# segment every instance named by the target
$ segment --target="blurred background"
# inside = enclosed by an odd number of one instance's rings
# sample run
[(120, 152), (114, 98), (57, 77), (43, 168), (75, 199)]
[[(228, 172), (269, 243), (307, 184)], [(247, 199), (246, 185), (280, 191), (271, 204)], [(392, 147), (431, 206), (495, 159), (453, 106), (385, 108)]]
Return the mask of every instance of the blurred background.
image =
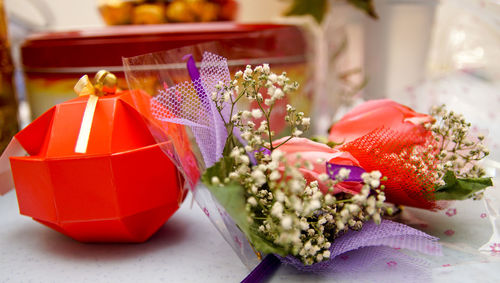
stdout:
[[(121, 58), (211, 41), (219, 41), (231, 67), (235, 70), (248, 64), (271, 63), (279, 72), (284, 71), (302, 84), (299, 92), (288, 99), (301, 106), (301, 110), (313, 116), (313, 134), (326, 134), (330, 125), (351, 107), (366, 99), (391, 98), (425, 113), (431, 105), (445, 103), (463, 113), (478, 129), (489, 134), (492, 157), (499, 161), (497, 153), (500, 132), (498, 112), (500, 105), (500, 3), (494, 0), (376, 0), (372, 1), (334, 0), (175, 0), (153, 1), (102, 0), (98, 1), (56, 0), (4, 0), (2, 4), (5, 11), (2, 52), (2, 140), (4, 145), (16, 131), (54, 105), (75, 97), (72, 89), (78, 78), (105, 68), (118, 74), (120, 88), (128, 87), (123, 78)], [(151, 92), (155, 91), (155, 82), (151, 81)], [(186, 79), (181, 76), (171, 83)], [(286, 129), (278, 128), (282, 133), (286, 135)]]

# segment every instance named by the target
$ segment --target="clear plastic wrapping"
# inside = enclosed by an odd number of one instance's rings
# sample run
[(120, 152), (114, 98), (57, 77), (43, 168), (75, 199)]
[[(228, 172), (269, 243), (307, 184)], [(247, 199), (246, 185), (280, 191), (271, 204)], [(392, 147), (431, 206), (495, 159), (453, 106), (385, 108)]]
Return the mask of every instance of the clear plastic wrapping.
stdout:
[[(146, 90), (152, 97), (146, 101), (135, 101), (137, 107), (142, 108), (151, 120), (165, 128), (173, 127), (172, 136), (174, 147), (164, 148), (164, 152), (171, 157), (188, 181), (187, 186), (192, 190), (194, 199), (203, 211), (238, 255), (244, 264), (250, 268), (258, 264), (258, 258), (246, 238), (225, 210), (215, 199), (209, 191), (199, 180), (201, 172), (215, 163), (221, 156), (227, 134), (210, 96), (216, 91), (213, 87), (220, 81), (227, 83), (232, 79), (230, 74), (245, 68), (246, 64), (254, 65), (273, 62), (284, 71), (288, 71), (294, 79), (301, 80), (304, 76), (305, 62), (297, 61), (298, 57), (277, 56), (274, 49), (281, 45), (266, 46), (271, 50), (265, 50), (266, 47), (252, 49), (235, 46), (229, 47), (219, 42), (211, 42), (162, 52), (143, 55), (124, 59), (124, 68), (129, 86), (133, 91)], [(151, 131), (159, 141), (166, 138)], [(188, 154), (191, 150), (195, 154)], [(221, 113), (226, 116), (230, 113)], [(241, 59), (247, 56), (251, 58)], [(231, 59), (226, 60), (223, 56)]]

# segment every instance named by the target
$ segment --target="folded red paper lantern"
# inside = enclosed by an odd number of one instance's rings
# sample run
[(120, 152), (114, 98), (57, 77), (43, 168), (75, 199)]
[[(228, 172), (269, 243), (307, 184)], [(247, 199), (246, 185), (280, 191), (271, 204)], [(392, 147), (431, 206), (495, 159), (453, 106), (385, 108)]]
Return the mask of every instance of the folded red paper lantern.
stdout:
[(178, 208), (185, 196), (182, 178), (175, 166), (161, 149), (172, 141), (157, 142), (151, 133), (154, 125), (134, 107), (132, 95), (140, 95), (144, 101), (147, 94), (123, 92), (99, 98), (94, 114), (86, 154), (75, 153), (75, 147), (88, 97), (80, 97), (58, 105), (52, 108), (15, 136), (30, 156), (10, 158), (14, 181), (21, 214), (29, 216), (41, 223), (82, 242), (141, 242), (146, 240), (161, 227)]

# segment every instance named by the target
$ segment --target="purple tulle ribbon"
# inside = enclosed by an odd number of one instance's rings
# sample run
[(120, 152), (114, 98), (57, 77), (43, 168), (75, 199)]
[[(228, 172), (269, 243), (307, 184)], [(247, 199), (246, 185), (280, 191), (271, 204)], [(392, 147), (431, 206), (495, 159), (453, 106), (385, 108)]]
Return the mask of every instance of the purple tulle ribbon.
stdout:
[(363, 180), (361, 177), (362, 174), (366, 172), (363, 168), (355, 166), (345, 165), (340, 165), (332, 163), (327, 162), (326, 165), (327, 170), (326, 170), (328, 174), (331, 179), (335, 180), (336, 177), (341, 169), (344, 168), (350, 170), (350, 173), (348, 178), (343, 181), (347, 181), (362, 182)]
[(200, 75), (198, 69), (197, 69), (195, 61), (192, 55), (190, 54), (188, 54), (183, 57), (183, 61), (187, 59), (187, 69), (190, 77), (192, 81), (195, 81), (200, 79)]
[(199, 72), (196, 66), (196, 62), (191, 54), (188, 54), (183, 57), (183, 60), (187, 60), (186, 64), (189, 76), (190, 76), (192, 82), (195, 87), (202, 104), (207, 112), (211, 112), (209, 99), (202, 84), (201, 77)]
[(171, 122), (188, 126), (191, 130), (202, 155), (206, 168), (210, 167), (218, 161), (222, 156), (227, 134), (223, 119), (229, 120), (230, 112), (229, 107), (224, 103), (221, 115), (217, 111), (215, 104), (207, 95), (215, 93), (219, 98), (223, 94), (215, 87), (220, 81), (227, 86), (230, 81), (230, 77), (226, 59), (220, 56), (205, 51), (199, 71), (196, 67), (196, 63), (191, 55), (183, 56), (187, 61), (187, 68), (191, 81), (182, 82), (163, 90), (151, 100), (151, 111), (155, 118), (161, 121)]
[(263, 282), (273, 274), (278, 268), (281, 264), (281, 261), (276, 256), (272, 254), (268, 254), (252, 271), (246, 278), (241, 281), (241, 283), (246, 283)]
[(297, 258), (290, 256), (281, 259), (283, 263), (290, 264), (300, 270), (321, 273), (325, 272), (328, 273), (335, 269), (335, 265), (342, 259), (338, 257), (347, 252), (361, 248), (375, 246), (385, 246), (397, 249), (406, 249), (431, 255), (441, 255), (441, 248), (437, 238), (403, 224), (398, 223), (387, 220), (384, 220), (378, 225), (372, 222), (365, 223), (360, 231), (355, 231), (351, 230), (335, 240), (330, 249), (330, 260), (307, 266), (304, 266)]
[[(186, 64), (189, 75), (198, 95), (206, 113), (213, 118), (212, 130), (216, 133), (215, 141), (216, 149), (216, 157), (207, 162), (207, 166), (213, 165), (220, 157), (226, 141), (227, 134), (224, 123), (220, 118), (214, 104), (206, 93), (216, 92), (219, 97), (223, 94), (213, 87), (220, 82), (227, 84), (230, 78), (226, 60), (222, 57), (206, 52), (205, 51), (201, 65), (201, 74), (196, 66), (196, 62), (191, 54), (188, 54), (183, 57), (183, 60), (188, 60)], [(213, 151), (213, 148), (209, 142), (204, 142), (204, 139), (197, 139), (198, 144), (202, 149), (202, 154), (205, 160), (207, 160), (207, 152)], [(235, 127), (233, 130), (233, 134), (244, 147), (247, 143), (241, 137), (239, 128)], [(230, 107), (227, 104), (223, 111), (222, 115), (227, 121), (230, 117), (228, 111)], [(254, 164), (257, 164), (253, 154), (249, 154), (250, 161)], [(237, 113), (237, 108), (235, 107), (232, 109)], [(197, 110), (202, 112), (202, 109)]]
[[(412, 258), (400, 252), (399, 249), (405, 249), (431, 255), (441, 255), (441, 247), (436, 238), (406, 225), (386, 220), (384, 220), (378, 225), (372, 222), (367, 222), (360, 231), (356, 231), (350, 230), (346, 233), (335, 240), (330, 249), (330, 259), (325, 261), (307, 266), (303, 265), (300, 260), (292, 256), (283, 257), (277, 256), (282, 263), (293, 266), (298, 270), (322, 274), (351, 274), (354, 272), (361, 272), (378, 269), (382, 270), (400, 265), (406, 264), (408, 270), (401, 272), (410, 277), (409, 271), (421, 271), (422, 267), (426, 265), (425, 261), (421, 259)], [(264, 278), (271, 275), (274, 271), (271, 267), (277, 268), (280, 265), (274, 264), (268, 268), (268, 261), (262, 261), (247, 278)], [(243, 281), (246, 282), (260, 282), (258, 281)]]

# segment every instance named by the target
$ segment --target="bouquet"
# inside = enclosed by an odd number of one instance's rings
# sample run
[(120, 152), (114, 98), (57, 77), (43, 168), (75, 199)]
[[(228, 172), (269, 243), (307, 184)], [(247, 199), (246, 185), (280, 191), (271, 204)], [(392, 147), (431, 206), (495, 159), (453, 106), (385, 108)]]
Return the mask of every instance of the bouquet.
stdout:
[(352, 154), (360, 163), (362, 167), (368, 170), (379, 169), (387, 179), (384, 184), (388, 202), (427, 209), (436, 209), (443, 208), (448, 200), (462, 200), (468, 198), (480, 199), (484, 189), (492, 185), (491, 178), (485, 178), (485, 171), (477, 162), (489, 155), (488, 149), (483, 145), (484, 135), (473, 136), (470, 132), (471, 124), (464, 119), (463, 115), (447, 110), (444, 105), (431, 109), (431, 115), (417, 113), (409, 108), (389, 100), (368, 101), (355, 108), (330, 128), (329, 141), (341, 150)]
[[(373, 101), (357, 108), (332, 127), (329, 141), (323, 143), (302, 137), (312, 121), (292, 105), (287, 105), (282, 117), (290, 129), (290, 136), (277, 138), (273, 130), (272, 111), (279, 111), (276, 103), (299, 86), (287, 77), (287, 73), (273, 74), (269, 65), (248, 66), (231, 78), (225, 58), (205, 51), (199, 69), (192, 55), (187, 57), (187, 69), (192, 81), (164, 88), (151, 101), (151, 114), (156, 120), (185, 125), (191, 131), (198, 154), (198, 166), (203, 173), (197, 186), (191, 186), (195, 199), (243, 260), (247, 262), (253, 255), (262, 260), (255, 270), (246, 278), (247, 282), (257, 281), (268, 275), (280, 262), (292, 265), (300, 270), (322, 273), (364, 271), (377, 259), (397, 258), (416, 266), (422, 266), (421, 260), (412, 260), (397, 250), (402, 248), (433, 255), (440, 255), (440, 247), (435, 238), (405, 225), (385, 220), (384, 215), (390, 215), (394, 208), (386, 202), (435, 209), (441, 199), (461, 199), (467, 197), (479, 197), (482, 190), (491, 184), (491, 179), (483, 177), (484, 172), (475, 162), (487, 155), (487, 150), (481, 144), (482, 136), (476, 141), (468, 140), (466, 130), (469, 125), (454, 113), (438, 108), (434, 112), (442, 117), (440, 122), (431, 116), (415, 113), (410, 109), (390, 101)], [(125, 59), (128, 82), (140, 82), (134, 63), (142, 61), (137, 58)], [(184, 172), (188, 185), (196, 183), (198, 175)], [(242, 100), (248, 100), (254, 109), (240, 110), (238, 106)], [(146, 55), (143, 61), (160, 60), (158, 55)], [(386, 266), (394, 265), (397, 261), (387, 260)], [(373, 123), (364, 123), (363, 116), (368, 118)]]

